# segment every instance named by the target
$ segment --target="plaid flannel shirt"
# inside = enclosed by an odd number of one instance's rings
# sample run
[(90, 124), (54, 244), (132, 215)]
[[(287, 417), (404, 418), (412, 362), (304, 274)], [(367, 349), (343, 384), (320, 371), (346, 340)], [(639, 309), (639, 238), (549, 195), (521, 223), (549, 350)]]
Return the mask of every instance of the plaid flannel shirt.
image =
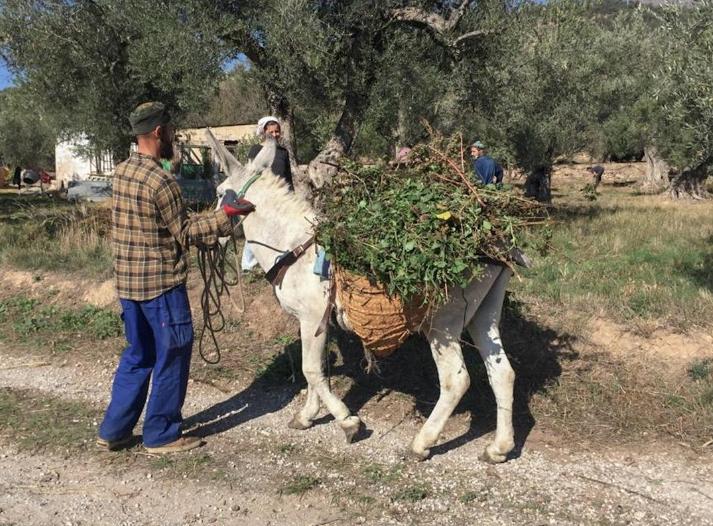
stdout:
[(152, 299), (166, 291), (186, 281), (188, 265), (187, 256), (189, 244), (215, 245), (220, 235), (230, 235), (231, 221), (223, 211), (219, 210), (188, 216), (184, 207), (179, 186), (173, 176), (162, 169), (158, 162), (150, 156), (134, 152), (129, 159), (117, 165), (113, 179), (112, 242), (117, 290), (120, 298), (140, 301)]

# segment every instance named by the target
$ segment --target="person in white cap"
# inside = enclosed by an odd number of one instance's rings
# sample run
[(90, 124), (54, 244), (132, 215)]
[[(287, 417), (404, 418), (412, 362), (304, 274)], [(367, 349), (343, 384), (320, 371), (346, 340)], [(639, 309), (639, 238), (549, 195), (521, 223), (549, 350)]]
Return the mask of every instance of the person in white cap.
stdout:
[(262, 142), (251, 147), (248, 153), (248, 159), (253, 160), (261, 150), (266, 141), (272, 139), (278, 143), (275, 158), (272, 165), (272, 172), (285, 180), (288, 184), (291, 190), (293, 189), (292, 175), (290, 165), (289, 152), (280, 144), (281, 134), (281, 126), (277, 118), (272, 116), (265, 116), (259, 120), (256, 129), (256, 135), (260, 138)]
[[(278, 176), (283, 178), (288, 184), (291, 192), (293, 189), (293, 184), (288, 151), (280, 145), (281, 133), (281, 128), (278, 118), (271, 116), (265, 116), (258, 121), (256, 129), (256, 135), (261, 139), (261, 143), (252, 146), (248, 153), (248, 159), (252, 161), (257, 155), (265, 144), (267, 140), (274, 140), (278, 143), (275, 156), (271, 168), (273, 173)], [(243, 271), (248, 271), (252, 269), (257, 265), (257, 261), (246, 239), (243, 251), (241, 262), (241, 267)]]

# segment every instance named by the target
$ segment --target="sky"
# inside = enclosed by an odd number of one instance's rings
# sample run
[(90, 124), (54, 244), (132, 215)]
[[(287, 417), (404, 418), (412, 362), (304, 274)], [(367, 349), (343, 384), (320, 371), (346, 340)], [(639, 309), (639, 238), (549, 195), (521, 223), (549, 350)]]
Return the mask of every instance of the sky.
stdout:
[(0, 59), (0, 90), (5, 88), (12, 84), (12, 77), (8, 70), (7, 71), (7, 66), (4, 60)]

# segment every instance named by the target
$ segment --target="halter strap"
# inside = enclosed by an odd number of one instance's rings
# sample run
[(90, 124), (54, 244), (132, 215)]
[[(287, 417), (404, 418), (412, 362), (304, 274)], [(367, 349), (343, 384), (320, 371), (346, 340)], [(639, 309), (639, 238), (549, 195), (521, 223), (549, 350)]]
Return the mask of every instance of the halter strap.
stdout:
[(242, 186), (240, 190), (237, 194), (238, 198), (243, 198), (249, 188), (249, 187), (263, 174), (259, 173), (253, 176)]

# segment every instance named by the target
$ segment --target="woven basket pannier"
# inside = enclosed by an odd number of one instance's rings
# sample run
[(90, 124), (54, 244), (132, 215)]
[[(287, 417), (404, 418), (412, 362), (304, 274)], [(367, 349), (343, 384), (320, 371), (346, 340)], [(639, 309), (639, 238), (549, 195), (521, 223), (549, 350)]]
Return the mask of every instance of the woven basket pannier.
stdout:
[(341, 305), (345, 310), (352, 328), (362, 341), (366, 349), (379, 358), (386, 357), (399, 347), (410, 334), (419, 330), (428, 310), (426, 305), (422, 305), (417, 301), (405, 306), (399, 297), (389, 297), (384, 286), (380, 283), (372, 284), (366, 277), (352, 273), (335, 265), (334, 273), (337, 296)]

